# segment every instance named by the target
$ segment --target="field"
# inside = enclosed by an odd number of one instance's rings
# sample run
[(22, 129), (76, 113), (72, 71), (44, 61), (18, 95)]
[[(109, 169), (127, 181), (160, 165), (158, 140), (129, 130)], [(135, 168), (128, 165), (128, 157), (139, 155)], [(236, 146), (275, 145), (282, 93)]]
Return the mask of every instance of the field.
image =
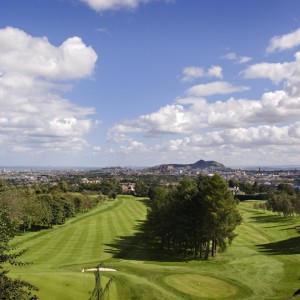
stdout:
[(225, 254), (218, 254), (216, 259), (208, 261), (180, 261), (167, 255), (161, 256), (158, 250), (147, 249), (147, 244), (137, 230), (140, 222), (145, 219), (147, 208), (144, 199), (139, 199), (128, 196), (120, 196), (115, 200), (99, 205), (96, 209), (69, 221), (65, 224), (46, 231), (30, 233), (15, 238), (14, 244), (21, 248), (29, 248), (28, 252), (22, 256), (22, 261), (32, 262), (32, 264), (12, 269), (10, 273), (14, 277), (23, 279), (37, 286), (40, 290), (38, 295), (41, 300), (49, 300), (88, 299), (94, 286), (94, 276), (92, 272), (82, 272), (82, 269), (92, 268), (101, 263), (110, 268), (115, 268), (119, 272), (103, 272), (104, 280), (114, 276), (108, 299), (164, 299), (168, 300), (177, 299), (288, 299), (300, 286), (300, 236), (294, 228), (300, 224), (300, 219), (290, 219), (253, 209), (253, 201), (247, 201), (239, 205), (243, 218), (243, 224), (237, 229), (238, 236)]

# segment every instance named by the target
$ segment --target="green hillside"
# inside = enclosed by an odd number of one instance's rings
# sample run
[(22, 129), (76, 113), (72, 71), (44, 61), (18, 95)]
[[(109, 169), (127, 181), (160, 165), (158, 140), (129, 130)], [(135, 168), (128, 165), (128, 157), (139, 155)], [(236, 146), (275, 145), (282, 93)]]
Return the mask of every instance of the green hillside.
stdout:
[(115, 276), (108, 299), (247, 299), (288, 299), (300, 286), (300, 236), (295, 229), (296, 225), (300, 225), (300, 219), (287, 219), (273, 214), (255, 210), (251, 201), (241, 203), (240, 207), (244, 220), (237, 230), (238, 235), (227, 253), (218, 255), (215, 260), (205, 261), (177, 261), (173, 258), (162, 254), (157, 250), (149, 249), (141, 234), (137, 232), (139, 223), (144, 220), (147, 212), (146, 200), (127, 196), (119, 196), (117, 200), (102, 204), (92, 211), (53, 229), (29, 234), (15, 238), (14, 244), (21, 248), (29, 248), (28, 252), (22, 257), (22, 261), (32, 262), (32, 264), (14, 269), (9, 273), (13, 276), (21, 278), (37, 286), (40, 290), (38, 295), (41, 300), (49, 300), (88, 299), (94, 285), (94, 276), (92, 272), (82, 272), (82, 268), (93, 268), (101, 262), (107, 267), (114, 268), (119, 272), (103, 272), (106, 279)]

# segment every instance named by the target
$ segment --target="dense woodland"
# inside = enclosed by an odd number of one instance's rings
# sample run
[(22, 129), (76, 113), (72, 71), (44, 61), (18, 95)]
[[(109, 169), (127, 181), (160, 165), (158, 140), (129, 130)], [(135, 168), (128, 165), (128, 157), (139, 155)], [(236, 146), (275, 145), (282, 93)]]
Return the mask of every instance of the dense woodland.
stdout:
[(169, 250), (176, 254), (196, 258), (202, 258), (207, 259), (216, 255), (217, 250), (225, 250), (235, 237), (234, 229), (241, 223), (242, 218), (238, 211), (237, 206), (232, 194), (228, 188), (227, 183), (220, 178), (217, 174), (211, 177), (205, 176), (199, 176), (196, 180), (185, 178), (177, 185), (171, 188), (157, 187), (150, 190), (150, 208), (145, 226), (145, 230), (150, 237), (159, 241), (162, 248)]
[(6, 208), (10, 218), (18, 228), (24, 231), (31, 230), (36, 230), (44, 228), (49, 228), (55, 225), (65, 223), (66, 218), (74, 217), (79, 212), (86, 211), (95, 206), (97, 202), (101, 201), (101, 197), (95, 198), (85, 194), (67, 193), (63, 181), (62, 184), (54, 187), (45, 186), (31, 187), (17, 187), (8, 185), (4, 182), (1, 182), (0, 189), (0, 206)]
[(19, 228), (24, 231), (33, 230), (37, 230), (45, 228), (50, 228), (54, 225), (64, 224), (66, 219), (74, 217), (79, 213), (85, 212), (94, 207), (97, 203), (105, 200), (105, 198), (115, 199), (117, 195), (122, 193), (121, 183), (114, 179), (105, 179), (98, 183), (82, 183), (79, 185), (68, 185), (67, 181), (61, 180), (56, 184), (46, 185), (42, 184), (34, 186), (16, 186), (0, 179), (0, 207), (5, 207), (10, 217)]

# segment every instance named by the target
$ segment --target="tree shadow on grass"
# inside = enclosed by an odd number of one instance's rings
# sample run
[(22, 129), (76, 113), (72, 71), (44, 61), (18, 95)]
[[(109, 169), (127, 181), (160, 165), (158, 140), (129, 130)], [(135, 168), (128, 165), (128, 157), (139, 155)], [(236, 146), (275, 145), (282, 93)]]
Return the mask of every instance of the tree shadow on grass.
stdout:
[(300, 254), (300, 236), (272, 243), (256, 245), (259, 249), (260, 252), (266, 253), (272, 255), (287, 255)]
[(253, 215), (255, 216), (250, 217), (251, 221), (252, 221), (256, 223), (266, 223), (264, 224), (273, 223), (280, 223), (282, 224), (271, 226), (272, 227), (278, 227), (283, 226), (290, 225), (294, 224), (294, 219), (290, 218), (286, 218), (280, 215), (272, 215), (258, 214)]
[(149, 198), (140, 198), (136, 201), (140, 202), (148, 208), (150, 208), (150, 205)]
[(294, 230), (299, 231), (298, 228), (298, 226), (294, 225), (294, 226), (286, 228), (280, 229), (282, 231)]
[(174, 262), (185, 261), (184, 259), (178, 258), (164, 250), (160, 249), (158, 243), (149, 240), (145, 234), (142, 229), (143, 222), (139, 221), (140, 224), (136, 226), (135, 230), (138, 230), (134, 235), (130, 236), (117, 236), (115, 242), (111, 244), (105, 244), (105, 246), (110, 247), (104, 250), (106, 253), (113, 254), (114, 258), (129, 260), (148, 261), (170, 262)]

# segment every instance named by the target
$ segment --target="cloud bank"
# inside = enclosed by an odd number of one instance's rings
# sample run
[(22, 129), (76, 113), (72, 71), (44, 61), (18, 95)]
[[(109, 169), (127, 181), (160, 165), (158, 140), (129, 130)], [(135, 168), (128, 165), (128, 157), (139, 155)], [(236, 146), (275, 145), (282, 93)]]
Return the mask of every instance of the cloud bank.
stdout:
[(97, 59), (97, 55), (91, 47), (86, 46), (79, 37), (72, 37), (67, 39), (58, 47), (51, 44), (46, 37), (34, 37), (17, 28), (8, 27), (0, 30), (0, 104), (1, 108), (0, 115), (0, 139), (2, 150), (22, 152), (67, 151), (76, 151), (86, 147), (87, 143), (83, 136), (95, 125), (89, 116), (95, 113), (93, 108), (85, 107), (75, 104), (60, 95), (70, 87), (70, 80), (86, 78), (92, 75)]
[[(199, 158), (214, 159), (233, 165), (239, 165), (252, 164), (258, 161), (264, 161), (268, 164), (299, 164), (300, 150), (300, 52), (295, 52), (294, 60), (281, 62), (263, 62), (251, 65), (240, 72), (240, 81), (264, 79), (270, 80), (273, 85), (273, 89), (263, 93), (256, 99), (250, 99), (246, 97), (233, 97), (232, 94), (245, 92), (251, 89), (246, 85), (234, 85), (227, 81), (216, 81), (193, 85), (189, 88), (171, 104), (162, 107), (155, 112), (120, 122), (109, 130), (109, 140), (122, 145), (120, 152), (130, 149), (134, 142), (142, 142), (143, 146), (139, 145), (139, 151), (146, 156), (154, 152), (166, 161), (192, 161)], [(300, 38), (298, 42), (299, 29), (290, 34), (272, 38), (267, 51), (272, 52), (293, 48), (300, 45)], [(190, 82), (198, 78), (209, 79), (209, 72), (199, 67), (188, 67), (183, 70), (182, 81)], [(240, 63), (249, 62), (250, 58), (242, 58), (232, 53), (226, 57)], [(218, 100), (218, 95), (229, 95), (226, 100)], [(211, 96), (215, 96), (212, 101)]]

